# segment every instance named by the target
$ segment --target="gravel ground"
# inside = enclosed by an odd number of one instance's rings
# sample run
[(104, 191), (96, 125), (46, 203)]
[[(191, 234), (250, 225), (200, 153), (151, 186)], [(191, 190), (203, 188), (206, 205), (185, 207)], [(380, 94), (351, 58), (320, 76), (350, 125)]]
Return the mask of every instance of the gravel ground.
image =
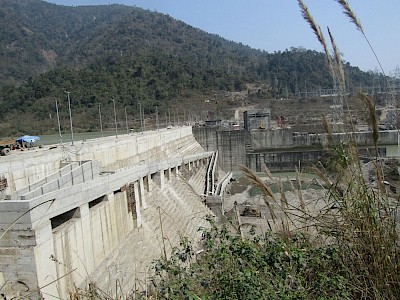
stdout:
[[(247, 233), (253, 225), (255, 230), (259, 234), (269, 229), (278, 230), (282, 229), (282, 224), (289, 224), (289, 229), (300, 228), (311, 225), (310, 219), (306, 223), (304, 220), (305, 217), (316, 216), (327, 209), (329, 207), (327, 203), (326, 190), (320, 189), (309, 188), (301, 191), (301, 197), (297, 191), (286, 191), (284, 194), (288, 204), (288, 208), (285, 213), (281, 207), (281, 193), (274, 193), (276, 201), (271, 200), (274, 213), (276, 217), (274, 222), (270, 211), (265, 203), (265, 199), (261, 194), (252, 195), (254, 188), (243, 178), (237, 178), (231, 189), (231, 194), (224, 199), (224, 208), (227, 219), (231, 220), (233, 227), (238, 228), (238, 222), (234, 208), (235, 201), (241, 214), (246, 206), (261, 213), (259, 217), (241, 215), (242, 228)], [(305, 205), (305, 214), (300, 207), (300, 196), (303, 200)], [(262, 178), (264, 182), (273, 183), (270, 179), (266, 178)], [(309, 182), (312, 180), (306, 179), (305, 183)]]

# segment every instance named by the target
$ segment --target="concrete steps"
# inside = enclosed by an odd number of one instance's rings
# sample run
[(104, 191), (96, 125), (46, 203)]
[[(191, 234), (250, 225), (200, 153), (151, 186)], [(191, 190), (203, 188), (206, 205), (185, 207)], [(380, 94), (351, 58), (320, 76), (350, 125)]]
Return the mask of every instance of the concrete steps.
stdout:
[(145, 201), (147, 205), (146, 209), (141, 209), (143, 224), (140, 228), (136, 228), (128, 237), (96, 271), (91, 279), (98, 286), (103, 290), (114, 296), (116, 283), (120, 284), (124, 290), (130, 290), (135, 287), (140, 290), (145, 289), (145, 281), (149, 279), (152, 273), (151, 262), (164, 255), (164, 246), (169, 258), (173, 248), (178, 246), (183, 237), (187, 237), (192, 243), (195, 248), (201, 236), (200, 227), (208, 227), (208, 223), (204, 218), (212, 212), (202, 203), (201, 199), (185, 181), (177, 176), (170, 179), (165, 181), (165, 185), (162, 190), (152, 181), (150, 191), (144, 191)]
[[(179, 214), (179, 207), (174, 204), (173, 200), (164, 197), (164, 196), (158, 189), (153, 189), (151, 197), (152, 199), (156, 199), (156, 201), (152, 201), (144, 212), (144, 217), (146, 220), (146, 224), (152, 231), (156, 235), (159, 242), (159, 246), (163, 249), (164, 245), (170, 250), (170, 245), (174, 246), (178, 245), (181, 238), (181, 230), (179, 222), (180, 219)], [(164, 243), (162, 242), (164, 237)]]
[(198, 196), (191, 186), (185, 181), (179, 177), (175, 177), (170, 180), (170, 185), (168, 191), (176, 197), (180, 202), (183, 208), (186, 212), (188, 217), (193, 220), (193, 222), (198, 225), (190, 229), (192, 233), (199, 237), (198, 230), (199, 226), (208, 227), (208, 223), (204, 217), (212, 214), (211, 210), (202, 202), (202, 198)]
[(207, 169), (207, 165), (201, 165), (199, 169), (188, 179), (188, 182), (190, 185), (198, 195), (203, 195), (205, 190), (205, 182)]
[(172, 145), (168, 145), (168, 147), (163, 147), (162, 150), (165, 153), (166, 157), (180, 157), (198, 153), (203, 152), (204, 152), (204, 150), (201, 146), (195, 139), (193, 136), (187, 136), (184, 138), (180, 139)]

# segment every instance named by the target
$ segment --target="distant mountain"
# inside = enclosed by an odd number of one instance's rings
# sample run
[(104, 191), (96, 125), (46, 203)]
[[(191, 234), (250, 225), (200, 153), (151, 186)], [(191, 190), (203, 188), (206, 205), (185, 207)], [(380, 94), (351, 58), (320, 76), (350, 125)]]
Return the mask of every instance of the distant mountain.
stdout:
[[(0, 115), (3, 120), (0, 130), (11, 134), (29, 130), (38, 133), (54, 129), (54, 118), (49, 118), (55, 114), (54, 99), (65, 99), (64, 91), (71, 91), (72, 103), (81, 119), (80, 130), (95, 130), (94, 125), (81, 125), (95, 116), (98, 103), (103, 103), (105, 111), (110, 109), (110, 98), (117, 99), (119, 106), (137, 106), (140, 100), (147, 113), (154, 113), (156, 106), (165, 111), (170, 106), (185, 102), (183, 107), (192, 108), (197, 106), (186, 102), (223, 91), (242, 91), (248, 89), (249, 84), (262, 86), (261, 97), (278, 97), (292, 95), (303, 89), (333, 88), (323, 53), (297, 48), (280, 52), (270, 53), (259, 51), (205, 32), (165, 15), (133, 7), (118, 5), (75, 7), (60, 6), (37, 0), (1, 0), (0, 5)], [(346, 63), (349, 88), (373, 84), (374, 76)]]

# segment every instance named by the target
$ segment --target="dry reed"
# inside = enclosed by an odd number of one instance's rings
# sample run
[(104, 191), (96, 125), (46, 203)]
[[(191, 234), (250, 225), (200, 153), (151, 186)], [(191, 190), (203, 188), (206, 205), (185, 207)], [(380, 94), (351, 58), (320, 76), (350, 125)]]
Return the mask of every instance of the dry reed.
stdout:
[(321, 28), (317, 25), (312, 16), (308, 8), (302, 0), (298, 0), (298, 3), (303, 17), (309, 25), (320, 43), (323, 47), (326, 56), (328, 67), (333, 78), (335, 75), (331, 56), (330, 54), (323, 34)]
[(271, 198), (272, 202), (277, 203), (274, 194), (269, 186), (266, 185), (261, 178), (257, 176), (254, 172), (249, 169), (248, 167), (241, 165), (240, 168), (241, 170), (244, 174), (254, 186), (258, 188), (265, 197), (263, 198), (266, 205), (270, 212), (273, 221), (275, 222), (276, 218), (276, 216), (273, 205), (274, 204), (269, 201)]

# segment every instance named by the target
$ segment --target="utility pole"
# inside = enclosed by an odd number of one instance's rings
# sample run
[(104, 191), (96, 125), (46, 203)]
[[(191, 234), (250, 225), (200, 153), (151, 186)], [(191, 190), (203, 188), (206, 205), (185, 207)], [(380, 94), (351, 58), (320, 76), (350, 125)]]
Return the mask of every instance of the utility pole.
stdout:
[(59, 133), (60, 143), (62, 146), (62, 140), (61, 129), (59, 116), (58, 103), (56, 99), (56, 111), (57, 115), (58, 129)]
[(140, 121), (141, 131), (143, 135), (143, 127), (142, 112), (141, 104), (139, 101), (139, 105), (140, 117)]
[(144, 131), (146, 126), (145, 121), (145, 116), (144, 107), (142, 111), (143, 125), (143, 131)]
[(127, 111), (127, 107), (125, 105), (125, 116), (126, 126), (127, 134), (129, 134), (128, 121)]
[(102, 137), (104, 137), (103, 132), (102, 122), (101, 107), (100, 108), (101, 104), (100, 103), (98, 104), (99, 116), (100, 128)]
[(69, 91), (65, 91), (66, 95), (67, 94), (69, 110), (70, 123), (71, 135), (71, 145), (75, 144), (74, 143), (73, 131), (72, 116), (71, 110), (70, 97), (70, 93)]
[(114, 111), (114, 118), (115, 124), (116, 138), (118, 138), (117, 123), (116, 109), (115, 104), (115, 100), (116, 99), (112, 98)]
[(156, 106), (156, 121), (157, 131), (159, 131), (159, 117), (158, 110), (158, 106)]

